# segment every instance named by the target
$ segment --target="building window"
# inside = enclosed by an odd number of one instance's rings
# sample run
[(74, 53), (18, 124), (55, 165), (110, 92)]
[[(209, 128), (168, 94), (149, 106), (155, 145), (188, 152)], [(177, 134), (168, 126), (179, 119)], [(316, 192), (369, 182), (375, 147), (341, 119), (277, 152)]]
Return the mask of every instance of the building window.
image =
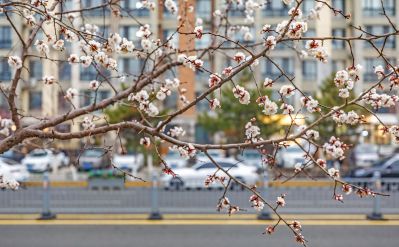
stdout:
[(289, 6), (284, 4), (281, 0), (270, 0), (272, 1), (268, 1), (264, 9), (263, 10), (263, 15), (266, 16), (270, 16), (274, 17), (279, 16), (286, 16), (289, 10)]
[(87, 68), (82, 68), (84, 67), (80, 66), (80, 80), (83, 81), (99, 80), (103, 80), (105, 76), (106, 77), (109, 77), (111, 73), (110, 71), (102, 67), (98, 68), (98, 70), (95, 68), (93, 64), (91, 66)]
[(0, 59), (0, 81), (10, 81), (11, 79), (11, 70), (8, 64), (7, 59)]
[(315, 4), (315, 1), (313, 0), (304, 0), (302, 3), (302, 11), (305, 13), (311, 12), (309, 11), (314, 8)]
[(343, 11), (344, 14), (346, 10), (345, 5), (345, 0), (332, 0), (332, 5), (334, 9), (341, 10)]
[(197, 0), (196, 3), (196, 13), (197, 17), (208, 20), (210, 19), (210, 11), (212, 6), (211, 5), (213, 1), (209, 0)]
[(11, 48), (12, 44), (12, 36), (11, 27), (5, 26), (1, 26), (0, 29), (0, 49), (6, 49)]
[[(173, 14), (170, 12), (169, 11), (164, 5), (162, 5), (163, 7), (163, 17), (169, 19), (175, 18), (173, 19), (175, 19), (178, 14), (178, 13)], [(179, 5), (178, 7), (179, 1), (175, 1), (177, 8), (178, 9), (179, 9)]]
[(122, 13), (122, 15), (127, 16), (141, 16), (139, 17), (149, 16), (150, 13), (148, 9), (144, 8), (139, 9), (137, 8), (136, 7), (138, 2), (142, 1), (140, 0), (121, 0), (120, 2)]
[[(364, 68), (365, 73), (363, 74), (364, 80), (364, 81), (369, 82), (377, 81), (378, 80), (376, 75), (374, 72), (374, 68), (379, 65), (385, 66), (384, 67), (385, 69), (389, 67), (390, 66), (386, 64), (384, 60), (376, 58), (365, 58), (365, 70)], [(393, 65), (395, 65), (395, 63), (396, 59), (392, 58), (387, 58), (388, 62)]]
[[(104, 17), (106, 17), (110, 15), (110, 12), (108, 7), (103, 7), (101, 8), (97, 8), (89, 11), (85, 11), (83, 12), (84, 16)], [(81, 5), (82, 9), (89, 8), (91, 8), (102, 5), (106, 4), (109, 2), (106, 0), (82, 0), (81, 3)]]
[(167, 97), (166, 98), (163, 103), (164, 109), (165, 110), (168, 112), (170, 112), (172, 110), (176, 110), (177, 108), (178, 93), (176, 91), (172, 91), (171, 93), (172, 94)]
[[(335, 37), (345, 37), (346, 34), (345, 29), (341, 28), (335, 28), (337, 29), (332, 29), (332, 35)], [(332, 42), (332, 47), (336, 49), (344, 49), (345, 47), (345, 42), (342, 40), (337, 40), (333, 39)]]
[[(99, 25), (98, 28), (99, 26), (98, 34), (102, 36), (103, 37), (108, 37), (109, 35), (109, 26)], [(68, 41), (67, 43), (69, 43)]]
[(59, 92), (58, 95), (58, 106), (59, 110), (64, 111), (70, 108), (71, 104), (68, 100), (66, 100), (64, 96), (65, 96), (63, 92)]
[(38, 60), (31, 60), (29, 66), (29, 74), (30, 78), (33, 78), (37, 80), (42, 80), (43, 76), (42, 69), (42, 61)]
[[(208, 48), (211, 44), (211, 35), (203, 35), (201, 39), (195, 39), (195, 48), (198, 49)], [(204, 30), (204, 32), (209, 32), (209, 30)]]
[(69, 81), (71, 78), (71, 65), (67, 62), (60, 62), (59, 65), (59, 79), (62, 81)]
[[(393, 32), (393, 30), (391, 26), (387, 25), (367, 25), (366, 27), (366, 31), (371, 34), (369, 37), (372, 37), (372, 35), (380, 35), (388, 33)], [(393, 35), (388, 38), (385, 43), (385, 48), (395, 48), (395, 36)], [(373, 41), (375, 45), (379, 48), (381, 48), (384, 44), (385, 39), (383, 38), (378, 38), (380, 39), (376, 39)], [(365, 44), (365, 47), (371, 47), (371, 46), (367, 41)]]
[(92, 91), (90, 90), (84, 90), (81, 95), (80, 106), (83, 107), (93, 104), (94, 102), (98, 103), (103, 100), (109, 98), (110, 94), (110, 92), (105, 90)]
[[(378, 16), (382, 15), (382, 11), (383, 13), (381, 2), (377, 0), (363, 0), (363, 12), (365, 16)], [(384, 0), (384, 5), (385, 11), (387, 15), (394, 16), (395, 14), (395, 0)]]
[[(289, 76), (294, 74), (294, 62), (292, 58), (284, 57), (278, 57), (276, 58), (272, 58), (273, 61), (280, 66), (281, 69)], [(265, 63), (264, 68), (263, 75), (272, 79), (275, 79), (281, 75), (280, 71), (274, 64), (267, 60)], [(284, 81), (287, 79), (283, 76), (278, 80), (280, 81)]]
[(118, 64), (119, 72), (123, 73), (125, 75), (135, 77), (141, 76), (140, 75), (143, 69), (144, 62), (145, 61), (134, 58), (120, 58)]
[[(175, 29), (164, 29), (163, 32), (163, 40), (165, 41), (170, 40), (170, 41), (175, 48), (178, 47), (179, 41), (179, 33), (175, 31), (177, 30)], [(203, 38), (205, 37), (204, 35)]]
[(38, 92), (29, 92), (29, 109), (32, 110), (40, 110), (42, 106), (42, 92), (36, 91)]
[(231, 17), (245, 17), (245, 6), (242, 4), (237, 4), (233, 2), (232, 1), (229, 5), (228, 15)]
[(333, 60), (331, 64), (332, 64), (332, 72), (334, 73), (340, 70), (343, 70), (347, 67), (346, 66), (345, 60)]
[(141, 45), (139, 40), (136, 37), (136, 33), (139, 29), (139, 27), (138, 26), (130, 25), (128, 26), (122, 26), (119, 28), (119, 32), (121, 36), (131, 41), (133, 41), (134, 45), (137, 47)]
[[(207, 85), (209, 77), (209, 73), (206, 71), (201, 69), (196, 69), (195, 72), (195, 78), (196, 82), (199, 82), (197, 86), (198, 86), (197, 90), (199, 90), (200, 87), (201, 89), (201, 85)], [(210, 61), (208, 60), (203, 60), (204, 64), (203, 63), (203, 68), (206, 68), (208, 71), (210, 67)]]
[(302, 70), (303, 78), (306, 80), (315, 80), (317, 77), (317, 62), (315, 61), (303, 61), (302, 64)]

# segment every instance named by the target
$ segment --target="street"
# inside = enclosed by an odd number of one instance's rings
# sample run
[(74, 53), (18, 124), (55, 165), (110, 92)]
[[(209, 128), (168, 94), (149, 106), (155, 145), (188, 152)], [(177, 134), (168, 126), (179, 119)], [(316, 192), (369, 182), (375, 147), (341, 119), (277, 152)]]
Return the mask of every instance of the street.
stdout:
[[(215, 246), (222, 247), (265, 246), (282, 247), (301, 246), (293, 240), (292, 233), (282, 226), (271, 236), (261, 234), (264, 228), (260, 225), (227, 226), (223, 225), (216, 226), (200, 225), (181, 226), (169, 225), (162, 226), (156, 225), (136, 226), (132, 225), (106, 226), (76, 226), (72, 225), (54, 226), (33, 225), (27, 226), (13, 226), (1, 225), (0, 230), (1, 247), (17, 247), (21, 246), (40, 247), (111, 247), (133, 247), (156, 247), (160, 246), (169, 247), (192, 247)], [(308, 240), (307, 246), (322, 247), (358, 247), (397, 247), (399, 240), (398, 234), (399, 226), (326, 226), (304, 226), (303, 234)]]

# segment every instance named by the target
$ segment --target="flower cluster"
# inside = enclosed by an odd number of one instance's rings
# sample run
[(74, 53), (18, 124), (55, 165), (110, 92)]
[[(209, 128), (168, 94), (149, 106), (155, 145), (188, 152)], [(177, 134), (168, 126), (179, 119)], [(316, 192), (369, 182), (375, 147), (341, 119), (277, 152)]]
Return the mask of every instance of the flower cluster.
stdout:
[(286, 205), (285, 199), (286, 195), (285, 194), (281, 194), (283, 195), (278, 196), (276, 202), (277, 205), (283, 207)]
[(329, 168), (328, 171), (329, 176), (335, 179), (340, 177), (340, 175), (339, 170), (338, 170), (334, 168)]
[(9, 66), (13, 68), (14, 69), (18, 69), (22, 68), (23, 65), (22, 62), (21, 58), (18, 56), (12, 56), (8, 57), (8, 62)]
[[(285, 20), (280, 23), (277, 26), (275, 31), (280, 34), (284, 33), (287, 29), (287, 33), (285, 34), (290, 38), (300, 38), (304, 32), (305, 33), (307, 31), (308, 27), (306, 22), (294, 20), (293, 20), (290, 24), (288, 20)], [(288, 27), (288, 31), (287, 28), (287, 26)]]
[(215, 86), (219, 84), (221, 82), (221, 78), (219, 74), (211, 74), (209, 80), (208, 79), (209, 85), (210, 88)]
[(238, 99), (241, 104), (243, 104), (248, 105), (250, 102), (250, 96), (249, 92), (245, 90), (245, 88), (238, 85), (236, 85), (235, 87), (234, 85), (233, 91), (234, 97)]
[(200, 69), (203, 66), (204, 62), (196, 56), (187, 56), (184, 54), (179, 54), (177, 58), (177, 61), (183, 63), (183, 65), (193, 70), (194, 72), (196, 69)]
[(337, 158), (341, 160), (342, 160), (345, 158), (344, 153), (349, 147), (344, 143), (340, 141), (340, 139), (333, 136), (332, 136), (329, 141), (323, 145), (323, 147), (327, 154), (331, 155), (333, 158)]
[(205, 186), (205, 187), (209, 187), (212, 183), (216, 182), (220, 182), (223, 186), (224, 184), (225, 179), (226, 181), (226, 177), (222, 176), (218, 176), (215, 174), (211, 175), (208, 175), (205, 180), (204, 182)]
[(11, 132), (10, 131), (14, 125), (14, 123), (11, 119), (1, 118), (0, 116), (0, 125), (1, 129), (0, 131), (0, 135), (7, 136), (9, 136)]
[(307, 111), (311, 113), (320, 111), (320, 108), (318, 106), (318, 101), (312, 98), (312, 96), (309, 96), (305, 97), (301, 97), (300, 101), (301, 101), (302, 106), (306, 107)]
[(293, 106), (289, 104), (283, 103), (282, 105), (281, 103), (280, 109), (284, 110), (283, 111), (282, 114), (289, 115), (291, 115), (295, 110)]
[(373, 88), (366, 94), (362, 97), (362, 100), (367, 104), (371, 105), (374, 109), (378, 109), (384, 107), (388, 108), (396, 105), (394, 104), (399, 101), (399, 97), (395, 95), (381, 94), (377, 93), (375, 88)]
[(182, 127), (176, 126), (172, 128), (168, 131), (168, 134), (173, 137), (176, 137), (183, 136), (187, 133), (185, 131)]
[(66, 92), (64, 98), (70, 101), (78, 95), (78, 90), (74, 88), (69, 88)]
[(322, 62), (326, 64), (328, 55), (326, 50), (325, 47), (323, 47), (320, 41), (312, 40), (308, 41), (307, 40), (305, 47), (306, 51), (305, 51), (307, 55), (313, 56), (313, 57)]
[(257, 211), (261, 211), (264, 207), (264, 203), (260, 197), (254, 194), (250, 196), (249, 200), (251, 203), (253, 208), (257, 210)]
[(289, 85), (283, 85), (280, 90), (279, 93), (284, 97), (288, 98), (295, 94), (295, 88), (293, 86)]
[(170, 147), (170, 150), (178, 151), (180, 155), (181, 156), (186, 159), (188, 159), (195, 156), (196, 155), (196, 151), (195, 147), (191, 144), (189, 144), (185, 146), (179, 146), (173, 145), (175, 146)]
[(17, 190), (19, 187), (19, 183), (10, 175), (12, 174), (0, 174), (0, 189), (8, 189)]
[(217, 210), (220, 211), (224, 209), (227, 209), (229, 215), (236, 213), (241, 209), (237, 206), (231, 204), (229, 199), (227, 197), (223, 196), (219, 201), (217, 205)]
[(56, 82), (56, 80), (54, 76), (45, 76), (41, 79), (45, 82), (43, 83), (46, 84), (50, 85)]
[(133, 94), (133, 93), (129, 95), (128, 100), (131, 101), (135, 101), (139, 103), (139, 109), (143, 111), (149, 115), (149, 116), (153, 117), (159, 114), (159, 110), (158, 109), (154, 104), (149, 101), (149, 96), (147, 92), (148, 91), (142, 90), (135, 94)]
[(84, 117), (82, 124), (83, 129), (86, 130), (91, 130), (95, 128), (95, 126), (94, 122), (90, 118), (86, 116), (87, 117)]
[(252, 123), (253, 122), (248, 122), (245, 126), (245, 132), (246, 140), (252, 142), (257, 142), (261, 140), (263, 139), (259, 137), (260, 133), (260, 128)]
[(335, 122), (341, 124), (357, 125), (363, 121), (364, 115), (360, 116), (354, 111), (353, 110), (347, 113), (343, 112), (345, 111), (339, 110), (340, 111), (335, 110), (332, 117)]

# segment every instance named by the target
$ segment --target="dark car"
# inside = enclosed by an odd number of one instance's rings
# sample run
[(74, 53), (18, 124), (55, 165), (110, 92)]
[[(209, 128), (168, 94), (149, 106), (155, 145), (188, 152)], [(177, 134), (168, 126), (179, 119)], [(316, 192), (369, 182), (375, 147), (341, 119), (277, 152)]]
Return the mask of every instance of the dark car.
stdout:
[(16, 161), (17, 162), (21, 162), (21, 161), (24, 157), (24, 155), (20, 152), (12, 150), (9, 150), (0, 155), (0, 157)]
[(83, 151), (79, 158), (79, 170), (86, 171), (109, 168), (111, 163), (110, 158), (107, 152), (106, 152), (102, 149), (98, 148), (94, 148), (92, 149), (87, 149)]
[(356, 178), (366, 178), (373, 177), (374, 173), (379, 172), (383, 178), (399, 178), (399, 154), (395, 154), (395, 155), (382, 159), (375, 163), (370, 167), (364, 168), (359, 168), (352, 171), (351, 170), (350, 176)]

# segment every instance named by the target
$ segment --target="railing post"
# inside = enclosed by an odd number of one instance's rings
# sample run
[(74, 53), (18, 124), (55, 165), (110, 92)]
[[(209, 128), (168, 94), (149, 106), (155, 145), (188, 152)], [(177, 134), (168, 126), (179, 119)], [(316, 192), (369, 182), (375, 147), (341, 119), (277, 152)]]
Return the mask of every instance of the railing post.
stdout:
[[(383, 220), (383, 216), (381, 210), (381, 200), (380, 196), (376, 195), (373, 200), (373, 209), (372, 213), (367, 215), (367, 219), (372, 220)], [(377, 192), (381, 191), (381, 173), (378, 171), (377, 171), (373, 173), (374, 190)]]
[(162, 220), (162, 216), (159, 209), (159, 200), (158, 202), (159, 197), (158, 193), (159, 191), (158, 182), (158, 177), (156, 173), (157, 172), (153, 172), (152, 177), (152, 181), (151, 200), (151, 211), (149, 217), (150, 220)]
[(43, 188), (42, 207), (42, 212), (40, 217), (39, 220), (48, 220), (55, 219), (56, 217), (56, 215), (51, 212), (50, 207), (50, 183), (49, 174), (46, 170), (43, 175)]
[[(257, 219), (260, 220), (271, 220), (272, 218), (268, 207), (265, 205), (258, 215)], [(261, 177), (263, 177), (262, 185), (262, 189), (263, 193), (262, 195), (265, 200), (268, 192), (268, 176), (269, 175), (265, 174)]]

